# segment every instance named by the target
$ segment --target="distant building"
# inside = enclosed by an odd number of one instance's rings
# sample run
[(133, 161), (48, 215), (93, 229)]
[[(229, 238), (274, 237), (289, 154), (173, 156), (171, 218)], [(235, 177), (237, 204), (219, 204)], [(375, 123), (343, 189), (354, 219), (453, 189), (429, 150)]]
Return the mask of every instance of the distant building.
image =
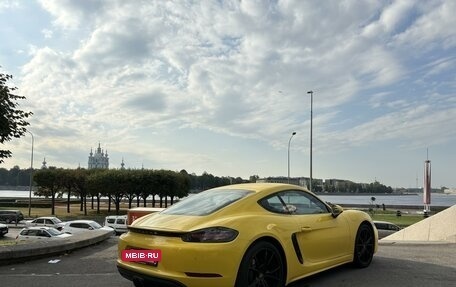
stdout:
[[(284, 184), (288, 183), (296, 185), (305, 187), (307, 188), (310, 182), (310, 178), (304, 177), (295, 177), (291, 178), (285, 177), (268, 177), (266, 178), (260, 178), (256, 179), (257, 184), (258, 183), (284, 183)], [(315, 180), (317, 179), (313, 179), (313, 183)]]
[(88, 169), (108, 169), (109, 167), (109, 159), (107, 149), (105, 153), (101, 148), (99, 143), (98, 147), (95, 152), (94, 154), (92, 150), (92, 148), (89, 155), (88, 164)]

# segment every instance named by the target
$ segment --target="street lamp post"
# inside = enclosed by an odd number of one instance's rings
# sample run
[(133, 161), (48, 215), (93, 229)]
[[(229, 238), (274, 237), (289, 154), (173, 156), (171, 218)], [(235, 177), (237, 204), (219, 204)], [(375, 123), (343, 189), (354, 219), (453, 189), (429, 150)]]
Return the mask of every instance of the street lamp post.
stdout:
[(313, 92), (312, 90), (307, 92), (311, 96), (310, 115), (310, 191), (312, 191), (312, 137), (313, 119)]
[(292, 139), (295, 134), (296, 136), (296, 132), (293, 132), (289, 140), (288, 147), (288, 183), (290, 183), (290, 149), (291, 139)]
[(31, 158), (31, 165), (30, 178), (29, 195), (29, 201), (28, 212), (28, 216), (31, 217), (31, 196), (32, 192), (33, 174), (33, 158), (34, 142), (34, 138), (33, 134), (29, 131), (27, 131), (32, 137), (32, 141)]

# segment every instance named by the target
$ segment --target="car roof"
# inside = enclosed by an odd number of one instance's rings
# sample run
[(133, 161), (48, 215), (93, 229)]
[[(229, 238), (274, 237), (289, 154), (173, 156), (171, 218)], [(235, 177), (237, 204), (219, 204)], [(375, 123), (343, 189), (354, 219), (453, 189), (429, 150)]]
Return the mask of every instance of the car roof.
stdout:
[(127, 218), (127, 215), (110, 215), (105, 217), (108, 219), (113, 218)]
[(36, 219), (53, 219), (58, 217), (53, 216), (55, 217), (49, 216), (45, 216), (41, 217), (34, 218)]
[(375, 223), (386, 224), (397, 225), (395, 224), (390, 222), (384, 221), (373, 221), (374, 225)]
[(92, 223), (96, 221), (92, 220), (74, 220), (72, 221), (67, 221), (66, 224), (73, 223)]
[(252, 191), (256, 193), (262, 192), (266, 192), (278, 190), (291, 189), (304, 190), (308, 192), (309, 192), (306, 188), (299, 186), (290, 184), (278, 183), (245, 183), (241, 184), (236, 184), (223, 186), (214, 188), (215, 189), (236, 189), (247, 190)]

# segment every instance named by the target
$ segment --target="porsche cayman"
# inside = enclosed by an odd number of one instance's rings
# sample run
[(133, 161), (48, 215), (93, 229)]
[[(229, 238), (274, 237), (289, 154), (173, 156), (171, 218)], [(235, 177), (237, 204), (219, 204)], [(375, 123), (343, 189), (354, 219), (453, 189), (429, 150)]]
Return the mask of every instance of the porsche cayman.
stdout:
[[(361, 268), (369, 266), (376, 251), (378, 238), (377, 231), (369, 215), (359, 210), (344, 210), (339, 206), (326, 203), (304, 188), (287, 184), (257, 183), (224, 186), (208, 190), (189, 197), (161, 212), (141, 217), (129, 226), (129, 231), (119, 238), (117, 266), (121, 275), (134, 282), (135, 286), (223, 287), (270, 286), (280, 287), (305, 277), (339, 265), (350, 263)], [(153, 250), (161, 252), (159, 260), (127, 260), (123, 257), (128, 250)]]

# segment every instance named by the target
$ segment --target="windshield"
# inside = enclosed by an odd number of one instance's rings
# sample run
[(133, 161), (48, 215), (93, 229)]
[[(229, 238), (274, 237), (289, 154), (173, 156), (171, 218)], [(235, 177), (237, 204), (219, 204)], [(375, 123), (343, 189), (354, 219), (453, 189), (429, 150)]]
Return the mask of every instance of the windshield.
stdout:
[(198, 216), (207, 215), (212, 213), (244, 197), (253, 192), (251, 191), (245, 190), (217, 189), (212, 190), (208, 190), (189, 197), (178, 203), (163, 211), (162, 214), (177, 215), (194, 215)]

